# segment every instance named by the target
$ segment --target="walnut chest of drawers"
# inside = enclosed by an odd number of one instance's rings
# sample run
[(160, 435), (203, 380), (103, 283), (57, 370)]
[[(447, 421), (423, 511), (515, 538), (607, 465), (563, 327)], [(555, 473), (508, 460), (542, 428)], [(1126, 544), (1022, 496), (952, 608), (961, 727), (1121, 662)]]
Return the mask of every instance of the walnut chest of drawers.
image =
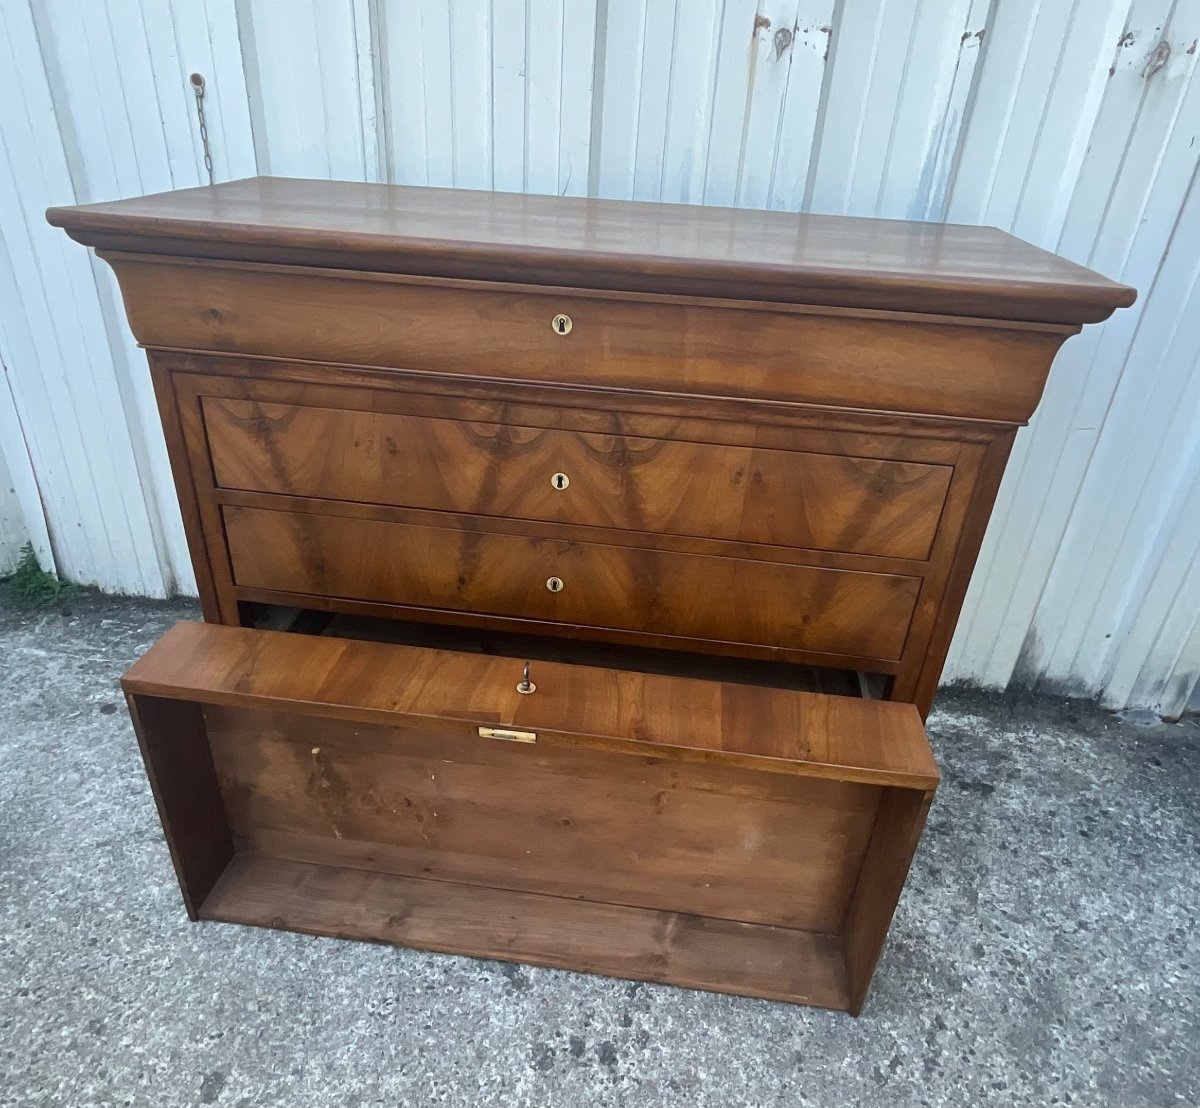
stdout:
[[(784, 685), (821, 699), (871, 694), (898, 705), (858, 703), (856, 713), (882, 712), (867, 753), (830, 759), (883, 773), (886, 753), (929, 709), (1014, 434), (1035, 409), (1056, 351), (1070, 335), (1132, 301), (1134, 291), (992, 229), (281, 179), (256, 179), (128, 201), (51, 211), (48, 217), (114, 267), (134, 334), (148, 353), (207, 623), (241, 626), (252, 644), (282, 625), (335, 636), (392, 637), (411, 645), (390, 650), (490, 651), (507, 668), (497, 690), (530, 659), (537, 691), (521, 707), (532, 735), (553, 692), (536, 679), (563, 661), (578, 663), (598, 688), (621, 672), (673, 673), (703, 703), (707, 678), (767, 701)], [(857, 881), (871, 870), (871, 831), (889, 807), (877, 791), (853, 800), (855, 830), (828, 829), (830, 841), (859, 843), (826, 872), (793, 877), (822, 884), (822, 909), (788, 917), (786, 892), (766, 869), (719, 896), (667, 881), (670, 904), (638, 892), (658, 861), (562, 894), (496, 859), (497, 884), (530, 895), (689, 913), (736, 926), (789, 926), (846, 943)], [(276, 848), (295, 863), (366, 869), (370, 850), (303, 853), (297, 831), (237, 817), (235, 776), (231, 733), (250, 741), (253, 725), (206, 717), (197, 755), (221, 779), (213, 794), (241, 860), (181, 879), (195, 913), (212, 887), (230, 904), (229, 877)], [(648, 970), (642, 959), (631, 974), (810, 1000), (799, 986), (751, 984), (728, 965), (714, 975)], [(808, 728), (765, 711), (759, 741), (805, 773)], [(615, 723), (589, 718), (595, 697), (580, 696), (576, 729), (657, 746), (637, 711)], [(838, 947), (841, 985), (816, 1002), (858, 1008), (871, 970)], [(621, 973), (621, 966), (593, 951), (541, 960)], [(488, 866), (462, 864), (453, 877), (465, 890), (488, 887)], [(423, 945), (496, 954), (496, 945), (463, 939)], [(527, 804), (518, 775), (502, 776), (514, 811)], [(313, 704), (332, 680), (324, 663), (310, 675)], [(187, 643), (193, 654), (226, 649), (220, 636)], [(900, 885), (871, 929), (880, 943)], [(316, 789), (339, 771), (305, 763)], [(800, 790), (792, 805), (842, 804)], [(736, 721), (724, 720), (737, 746), (750, 741)], [(887, 861), (904, 878), (911, 849)], [(477, 718), (512, 725), (508, 708)], [(438, 654), (441, 674), (467, 663)], [(510, 954), (538, 960), (533, 940)], [(227, 703), (189, 690), (187, 703)], [(768, 818), (739, 811), (729, 826)], [(389, 873), (414, 877), (393, 857)], [(920, 818), (904, 824), (914, 845)]]

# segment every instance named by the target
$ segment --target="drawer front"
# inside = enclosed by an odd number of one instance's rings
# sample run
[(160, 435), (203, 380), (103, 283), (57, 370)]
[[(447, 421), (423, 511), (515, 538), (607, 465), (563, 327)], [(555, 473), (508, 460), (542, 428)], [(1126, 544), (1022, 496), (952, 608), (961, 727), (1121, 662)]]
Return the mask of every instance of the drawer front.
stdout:
[(399, 524), (377, 520), (228, 506), (223, 509), (234, 581), (240, 587), (633, 631), (657, 635), (894, 661), (900, 658), (921, 581), (915, 578)]
[[(1022, 422), (1039, 399), (1053, 355), (1077, 328), (934, 319), (872, 313), (741, 308), (694, 301), (638, 300), (544, 289), (466, 288), (391, 276), (124, 255), (109, 257), (121, 284), (132, 330), (143, 345), (541, 382), (562, 382), (683, 394), (745, 397)], [(557, 334), (552, 322), (562, 313), (572, 318), (571, 330)]]
[(951, 466), (506, 425), (236, 399), (205, 397), (204, 419), (217, 484), (226, 488), (750, 542), (911, 559), (928, 557), (950, 482)]

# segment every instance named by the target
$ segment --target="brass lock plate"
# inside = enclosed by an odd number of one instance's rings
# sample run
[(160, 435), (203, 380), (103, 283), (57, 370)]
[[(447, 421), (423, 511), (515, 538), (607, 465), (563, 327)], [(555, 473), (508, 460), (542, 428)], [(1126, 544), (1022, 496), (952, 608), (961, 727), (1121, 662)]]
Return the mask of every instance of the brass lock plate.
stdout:
[(564, 472), (555, 472), (551, 478), (551, 486), (557, 490), (564, 490), (569, 487), (570, 479)]
[(508, 741), (527, 743), (535, 743), (537, 739), (536, 733), (505, 728), (499, 728), (483, 726), (478, 726), (479, 737)]
[(553, 593), (557, 593), (562, 591), (564, 587), (564, 583), (560, 577), (553, 576), (547, 579), (546, 584), (547, 589)]
[(551, 325), (555, 333), (564, 336), (569, 334), (573, 327), (573, 322), (570, 316), (564, 313), (558, 313), (552, 318)]

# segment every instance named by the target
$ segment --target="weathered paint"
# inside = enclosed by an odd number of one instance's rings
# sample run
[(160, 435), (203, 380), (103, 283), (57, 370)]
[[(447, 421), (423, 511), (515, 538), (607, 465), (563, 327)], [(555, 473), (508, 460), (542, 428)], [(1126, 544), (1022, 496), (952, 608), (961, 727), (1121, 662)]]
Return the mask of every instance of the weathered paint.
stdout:
[(3, 479), (0, 524), (0, 564), (25, 537), (67, 576), (113, 590), (159, 596), (192, 583), (142, 356), (128, 337), (110, 275), (41, 221), (43, 207), (202, 183), (203, 169), (188, 73), (203, 72), (217, 179), (262, 172), (996, 224), (1140, 288), (1139, 304), (1066, 344), (1033, 425), (1020, 435), (951, 656), (948, 677), (995, 687), (1019, 678), (1172, 713), (1181, 709), (1200, 665), (1200, 468), (1198, 288), (1200, 79), (1196, 77), (1200, 0), (576, 0), (297, 0), (113, 0), (104, 6), (33, 0), (0, 8), (0, 237), (0, 351), (8, 371), (0, 402)]

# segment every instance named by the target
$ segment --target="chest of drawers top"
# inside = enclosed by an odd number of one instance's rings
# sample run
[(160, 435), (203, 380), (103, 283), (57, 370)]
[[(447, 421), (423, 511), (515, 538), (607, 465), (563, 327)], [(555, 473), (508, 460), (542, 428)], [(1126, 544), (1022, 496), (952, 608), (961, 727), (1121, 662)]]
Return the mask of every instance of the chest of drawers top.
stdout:
[[(185, 349), (700, 396), (722, 396), (1021, 423), (1037, 404), (1052, 357), (1067, 336), (1133, 300), (1135, 291), (992, 228), (701, 207), (256, 177), (220, 185), (48, 212), (48, 219), (110, 260), (120, 280), (134, 334), (146, 348)], [(573, 323), (569, 332), (550, 330), (560, 315)]]
[(104, 249), (476, 280), (888, 310), (1071, 324), (1097, 322), (1133, 300), (1134, 291), (994, 228), (721, 208), (279, 178), (252, 179), (83, 207), (51, 209), (47, 218), (82, 243)]

